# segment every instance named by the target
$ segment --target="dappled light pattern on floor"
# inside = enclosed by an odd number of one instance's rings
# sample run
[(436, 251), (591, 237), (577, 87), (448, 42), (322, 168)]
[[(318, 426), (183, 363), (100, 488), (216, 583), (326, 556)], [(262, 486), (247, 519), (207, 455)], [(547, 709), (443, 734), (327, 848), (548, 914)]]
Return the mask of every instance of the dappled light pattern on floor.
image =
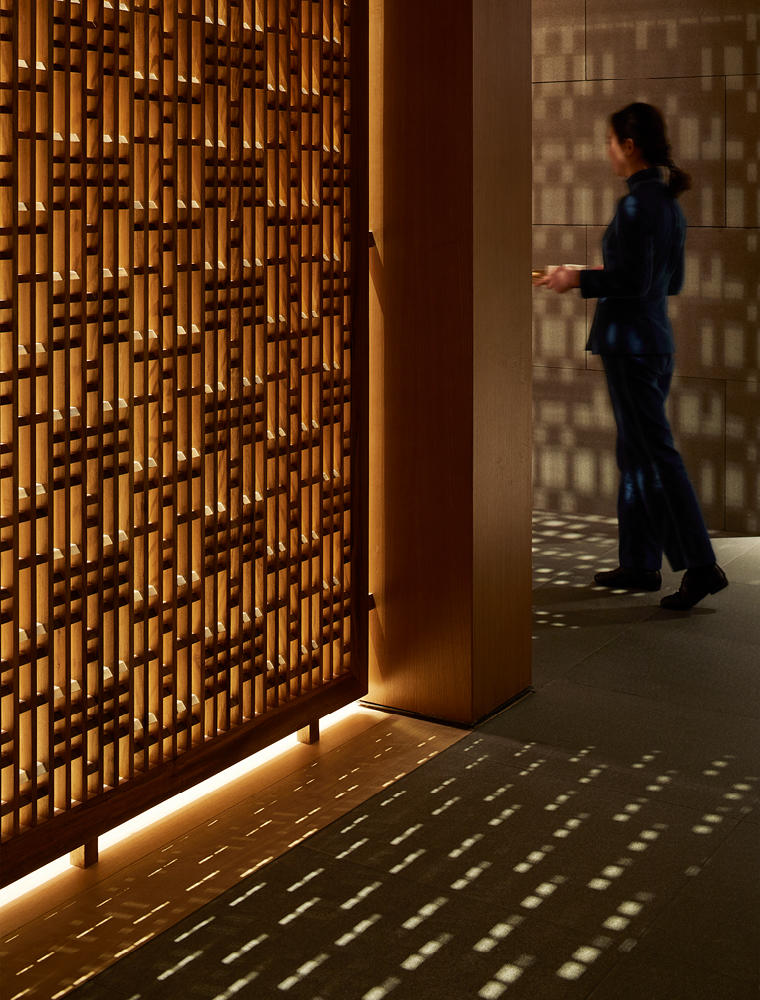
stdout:
[[(592, 586), (593, 571), (617, 564), (614, 520), (538, 513), (534, 521), (535, 617), (534, 665), (537, 691), (269, 865), (260, 868), (225, 894), (74, 993), (76, 1000), (149, 1000), (170, 995), (226, 1000), (235, 996), (290, 997), (300, 1000), (468, 998), (592, 998), (596, 1000), (744, 1000), (758, 989), (760, 882), (757, 857), (760, 840), (760, 691), (757, 664), (756, 583), (760, 566), (760, 539), (723, 536), (715, 543), (732, 583), (722, 602), (710, 599), (690, 616), (663, 614), (658, 595), (610, 591)], [(679, 578), (665, 569), (664, 587)]]
[[(136, 1000), (174, 995), (227, 1000), (237, 994), (322, 1000), (349, 997), (376, 1000), (386, 997), (584, 997), (631, 953), (672, 904), (703, 877), (710, 881), (710, 870), (731, 832), (738, 833), (758, 802), (758, 774), (748, 774), (734, 754), (704, 758), (698, 773), (685, 775), (662, 747), (648, 747), (625, 766), (607, 763), (594, 746), (583, 745), (570, 755), (533, 742), (521, 744), (490, 733), (475, 733), (274, 863), (259, 869), (228, 892), (76, 993), (78, 1000), (105, 996)], [(738, 989), (750, 985), (750, 951), (742, 979), (740, 965), (726, 970)]]
[[(536, 514), (534, 541), (534, 693), (437, 753), (420, 736), (416, 769), (390, 768), (388, 783), (306, 839), (322, 801), (309, 791), (309, 775), (290, 781), (288, 806), (277, 819), (262, 800), (235, 820), (222, 814), (190, 858), (178, 842), (168, 847), (161, 871), (182, 871), (181, 890), (191, 893), (198, 904), (180, 917), (176, 910), (179, 888), (145, 897), (145, 886), (162, 876), (148, 870), (126, 891), (89, 912), (77, 933), (97, 934), (97, 920), (132, 929), (115, 964), (72, 991), (58, 990), (74, 1000), (289, 998), (296, 1000), (566, 1000), (746, 1000), (760, 988), (760, 739), (760, 673), (757, 669), (760, 539), (723, 535), (714, 542), (732, 585), (685, 616), (660, 611), (659, 595), (609, 591), (592, 586), (593, 571), (616, 564), (615, 525), (608, 519)], [(355, 762), (336, 768), (329, 796), (362, 782), (364, 761), (394, 753), (382, 742), (355, 749)], [(273, 861), (261, 838), (278, 824), (294, 846)], [(226, 886), (213, 874), (235, 850), (235, 868)], [(62, 945), (59, 929), (48, 931), (47, 952)], [(29, 962), (44, 964), (43, 940)], [(679, 578), (665, 570), (664, 589)], [(26, 996), (21, 974), (14, 998)]]
[(47, 905), (42, 902), (38, 916), (13, 924), (5, 908), (0, 909), (1, 1000), (59, 997), (114, 962), (137, 949), (309, 837), (318, 830), (429, 759), (465, 734), (461, 730), (363, 709), (355, 718), (324, 733), (319, 743), (311, 747), (297, 746), (285, 757), (259, 766), (224, 792), (214, 793), (166, 825), (170, 839), (150, 844), (150, 833), (142, 835), (147, 845), (124, 862), (116, 849), (102, 853), (100, 864), (84, 872), (71, 869), (64, 875), (74, 889), (67, 895), (53, 885)]

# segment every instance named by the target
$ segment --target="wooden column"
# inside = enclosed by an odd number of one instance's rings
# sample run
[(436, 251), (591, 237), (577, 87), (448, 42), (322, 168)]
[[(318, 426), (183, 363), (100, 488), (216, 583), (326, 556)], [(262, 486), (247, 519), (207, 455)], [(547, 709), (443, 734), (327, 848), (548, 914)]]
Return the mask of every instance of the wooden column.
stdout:
[(376, 244), (370, 251), (371, 298), (370, 333), (370, 586), (376, 606), (370, 613), (370, 702), (396, 709), (470, 725), (530, 686), (531, 453), (531, 289), (529, 278), (531, 235), (531, 137), (530, 0), (439, 0), (410, 5), (404, 0), (371, 0), (370, 221)]

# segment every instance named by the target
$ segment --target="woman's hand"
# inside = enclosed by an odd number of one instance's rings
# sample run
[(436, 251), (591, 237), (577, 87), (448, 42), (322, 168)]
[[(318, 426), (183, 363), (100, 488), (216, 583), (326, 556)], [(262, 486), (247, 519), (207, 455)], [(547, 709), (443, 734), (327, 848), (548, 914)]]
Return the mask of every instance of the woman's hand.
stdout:
[(576, 269), (560, 266), (544, 277), (539, 279), (533, 283), (537, 286), (544, 286), (559, 293), (563, 293), (580, 286), (580, 271)]

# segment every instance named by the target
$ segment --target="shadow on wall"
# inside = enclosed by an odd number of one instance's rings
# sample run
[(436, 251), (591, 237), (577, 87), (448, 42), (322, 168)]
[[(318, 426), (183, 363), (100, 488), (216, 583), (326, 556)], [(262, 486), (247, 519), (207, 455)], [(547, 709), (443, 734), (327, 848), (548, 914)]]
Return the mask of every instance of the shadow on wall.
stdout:
[[(616, 509), (618, 478), (615, 456), (615, 429), (603, 373), (595, 370), (575, 371), (535, 366), (534, 371), (534, 504), (536, 508), (567, 513), (594, 513), (613, 515)], [(726, 484), (723, 398), (706, 383), (689, 379), (675, 379), (670, 399), (669, 412), (675, 436), (696, 489), (709, 526), (714, 529), (723, 528)], [(752, 485), (743, 481), (742, 467), (732, 465), (732, 495), (746, 496)]]
[[(608, 114), (632, 100), (646, 100), (662, 108), (668, 122), (675, 160), (693, 175), (694, 188), (681, 199), (689, 223), (685, 287), (670, 306), (678, 346), (670, 412), (675, 436), (695, 484), (710, 528), (754, 533), (760, 526), (760, 153), (757, 137), (760, 126), (760, 19), (755, 0), (733, 0), (731, 7), (708, 17), (693, 0), (680, 0), (676, 13), (649, 0), (624, 9), (606, 0), (567, 4), (558, 23), (555, 3), (533, 0), (534, 266), (559, 263), (601, 264), (601, 236), (625, 187), (611, 174), (605, 150)], [(535, 505), (557, 511), (608, 514), (615, 510), (614, 430), (600, 363), (583, 350), (594, 305), (574, 295), (552, 296), (539, 292), (534, 295)]]

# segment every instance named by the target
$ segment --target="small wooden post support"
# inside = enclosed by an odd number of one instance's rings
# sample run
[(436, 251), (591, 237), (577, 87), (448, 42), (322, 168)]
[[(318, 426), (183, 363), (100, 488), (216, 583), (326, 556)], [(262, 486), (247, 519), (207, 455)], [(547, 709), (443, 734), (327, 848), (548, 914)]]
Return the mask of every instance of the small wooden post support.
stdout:
[(297, 737), (299, 742), (309, 745), (319, 742), (320, 737), (320, 732), (319, 719), (316, 719), (303, 728), (297, 731)]
[(95, 865), (98, 861), (99, 855), (98, 838), (96, 837), (89, 840), (75, 850), (70, 853), (70, 862), (72, 866), (84, 869)]

